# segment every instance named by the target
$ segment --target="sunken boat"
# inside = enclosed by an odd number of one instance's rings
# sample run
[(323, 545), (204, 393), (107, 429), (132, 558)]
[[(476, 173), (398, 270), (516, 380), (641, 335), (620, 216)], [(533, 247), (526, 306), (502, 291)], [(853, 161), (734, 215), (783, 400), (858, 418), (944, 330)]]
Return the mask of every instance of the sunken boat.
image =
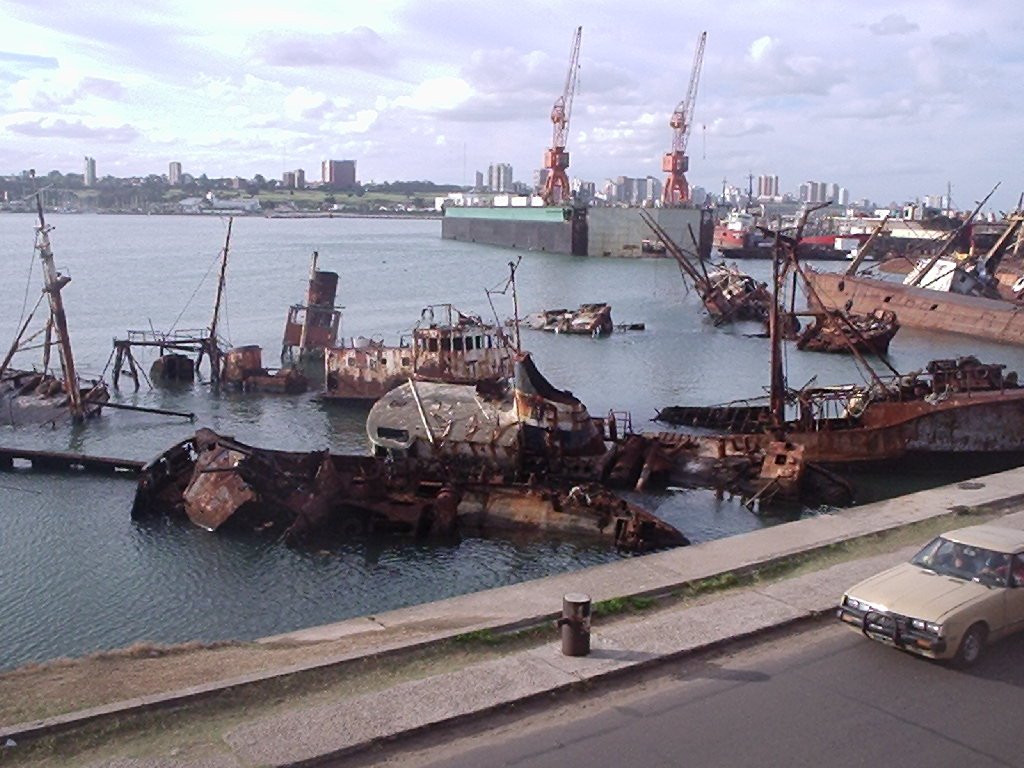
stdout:
[[(919, 260), (903, 281), (858, 272), (860, 259), (856, 259), (845, 272), (807, 271), (807, 278), (818, 299), (810, 303), (812, 310), (846, 306), (852, 312), (867, 315), (877, 310), (896, 311), (902, 326), (962, 334), (984, 339), (1024, 345), (1024, 314), (1019, 311), (1024, 296), (1024, 280), (1010, 279), (1007, 286), (1001, 277), (1001, 262), (1015, 236), (1019, 242), (1023, 215), (1017, 212), (1007, 217), (999, 234), (991, 237), (989, 246), (984, 250), (980, 240), (968, 251), (958, 255), (954, 250), (963, 239), (963, 232), (959, 230), (949, 234), (946, 244), (929, 257)], [(970, 226), (970, 218), (960, 228)]]
[(768, 286), (744, 273), (733, 264), (708, 265), (694, 253), (689, 253), (674, 241), (646, 210), (641, 210), (639, 215), (665, 245), (666, 249), (676, 260), (685, 283), (695, 289), (711, 319), (716, 326), (737, 321), (752, 321), (767, 323), (769, 316), (772, 296)]
[(610, 305), (606, 303), (589, 303), (580, 305), (575, 311), (563, 308), (546, 310), (528, 315), (524, 320), (526, 328), (562, 334), (588, 335), (593, 337), (610, 335), (614, 330)]
[(381, 340), (358, 337), (346, 345), (326, 349), (324, 353), (325, 387), (322, 397), (328, 400), (371, 402), (409, 379), (459, 384), (497, 381), (512, 374), (510, 342), (500, 326), (484, 322), (479, 316), (465, 313), (448, 304), (424, 307), (419, 320), (408, 336), (402, 336), (397, 345), (388, 345)]
[(256, 448), (205, 429), (170, 448), (141, 470), (132, 517), (160, 514), (182, 516), (211, 531), (225, 526), (276, 533), (294, 543), (338, 536), (390, 534), (422, 538), (527, 533), (601, 541), (627, 551), (641, 551), (688, 544), (686, 537), (671, 525), (618, 495), (607, 480), (634, 483), (666, 466), (656, 444), (636, 444), (624, 450), (605, 442), (606, 432), (616, 430), (608, 421), (593, 419), (577, 398), (550, 385), (538, 372), (527, 354), (518, 356), (516, 385), (487, 384), (465, 385), (409, 380), (373, 405), (367, 423), (373, 455), (337, 455), (324, 451), (288, 452)]
[[(53, 423), (69, 420), (76, 423), (98, 415), (109, 398), (107, 387), (101, 378), (83, 379), (79, 375), (72, 349), (68, 322), (61, 291), (72, 279), (56, 270), (49, 234), (52, 228), (46, 224), (40, 195), (36, 194), (36, 203), (38, 218), (35, 247), (40, 257), (44, 285), (38, 302), (23, 323), (7, 354), (0, 364), (0, 422), (12, 425)], [(17, 353), (28, 348), (31, 342), (42, 333), (43, 337), (41, 344), (43, 355), (41, 368), (26, 370), (12, 368), (11, 363)], [(41, 330), (26, 336), (35, 313), (45, 297), (48, 302), (49, 317)], [(59, 374), (50, 367), (53, 347), (57, 349), (60, 368)]]
[(289, 306), (282, 342), (282, 362), (293, 363), (312, 359), (317, 360), (322, 359), (325, 350), (336, 346), (341, 320), (341, 308), (335, 305), (339, 277), (338, 273), (318, 269), (319, 254), (315, 250), (312, 255), (306, 302)]
[(809, 325), (800, 331), (796, 339), (796, 347), (801, 350), (831, 353), (847, 353), (856, 351), (862, 354), (884, 355), (888, 352), (889, 344), (900, 328), (896, 314), (890, 310), (876, 310), (867, 316), (838, 310), (814, 312), (814, 319)]
[[(968, 455), (1011, 458), (1024, 455), (1024, 392), (1015, 373), (1007, 373), (1003, 364), (985, 364), (972, 356), (930, 361), (922, 370), (902, 375), (881, 358), (891, 375), (880, 376), (863, 357), (856, 357), (870, 379), (864, 385), (808, 386), (793, 391), (786, 382), (781, 345), (781, 312), (776, 299), (770, 324), (771, 354), (769, 395), (766, 402), (747, 401), (713, 406), (679, 406), (661, 409), (656, 418), (665, 423), (714, 429), (754, 446), (781, 440), (798, 448), (805, 464), (842, 466), (868, 462), (892, 462), (915, 456), (963, 458)], [(785, 283), (787, 270), (796, 263), (793, 253), (794, 240), (777, 236), (772, 280), (777, 287)]]

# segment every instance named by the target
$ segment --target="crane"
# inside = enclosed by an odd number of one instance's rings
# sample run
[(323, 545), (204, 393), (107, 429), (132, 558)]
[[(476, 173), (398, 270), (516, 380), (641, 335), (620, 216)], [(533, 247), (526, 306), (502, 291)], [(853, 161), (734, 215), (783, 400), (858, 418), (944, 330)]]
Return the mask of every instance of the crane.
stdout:
[(578, 63), (582, 30), (582, 25), (576, 29), (571, 52), (570, 63), (563, 91), (554, 104), (550, 115), (553, 126), (552, 146), (544, 152), (544, 167), (547, 172), (541, 194), (545, 205), (557, 204), (568, 198), (570, 189), (566, 171), (569, 165), (569, 155), (565, 148), (578, 72)]
[(686, 152), (706, 41), (707, 31), (700, 33), (696, 47), (691, 77), (686, 96), (676, 107), (668, 123), (673, 130), (672, 150), (663, 156), (662, 170), (668, 174), (663, 189), (662, 202), (663, 206), (683, 204), (689, 200), (689, 190), (685, 174), (689, 169), (689, 159)]

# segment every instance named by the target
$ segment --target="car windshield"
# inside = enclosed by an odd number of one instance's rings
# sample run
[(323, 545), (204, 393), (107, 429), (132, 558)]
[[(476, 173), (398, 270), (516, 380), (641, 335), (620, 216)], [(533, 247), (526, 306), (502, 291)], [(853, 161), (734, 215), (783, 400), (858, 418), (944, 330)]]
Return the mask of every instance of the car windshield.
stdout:
[(917, 553), (911, 561), (915, 565), (943, 575), (966, 580), (972, 580), (996, 586), (1007, 586), (1011, 555), (977, 547), (968, 546), (939, 536)]

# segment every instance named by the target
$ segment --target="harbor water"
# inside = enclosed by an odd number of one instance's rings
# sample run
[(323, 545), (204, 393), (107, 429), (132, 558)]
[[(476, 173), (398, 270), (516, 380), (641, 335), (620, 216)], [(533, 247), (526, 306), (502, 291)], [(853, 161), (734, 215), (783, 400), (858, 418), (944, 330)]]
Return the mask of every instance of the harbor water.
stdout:
[[(471, 538), (443, 545), (394, 539), (368, 539), (295, 549), (252, 533), (210, 533), (181, 521), (131, 521), (134, 480), (128, 476), (101, 477), (22, 470), (0, 474), (0, 668), (142, 643), (250, 639), (608, 562), (626, 555), (586, 542), (531, 538)], [(577, 395), (595, 415), (628, 410), (637, 432), (666, 429), (651, 420), (659, 408), (675, 404), (707, 404), (763, 395), (768, 378), (768, 344), (752, 327), (714, 328), (670, 259), (602, 259), (524, 252), (440, 239), (440, 221), (374, 218), (270, 219), (252, 217), (233, 221), (221, 331), (233, 345), (261, 345), (266, 367), (278, 366), (287, 308), (304, 300), (312, 251), (319, 252), (319, 269), (339, 272), (338, 303), (343, 306), (342, 334), (396, 340), (417, 322), (425, 305), (447, 303), (488, 320), (512, 318), (514, 296), (504, 286), (515, 261), (520, 313), (608, 301), (616, 323), (645, 323), (645, 329), (592, 338), (523, 331), (522, 342), (550, 382)], [(218, 217), (51, 215), (51, 239), (58, 269), (73, 279), (63, 292), (78, 369), (111, 380), (112, 340), (134, 330), (200, 329), (209, 326), (227, 221)], [(313, 391), (304, 395), (214, 394), (204, 385), (158, 390), (123, 377), (114, 402), (194, 413), (196, 420), (111, 409), (83, 426), (0, 428), (0, 445), (148, 460), (203, 425), (263, 448), (366, 452), (365, 408), (320, 402)], [(821, 510), (749, 511), (737, 497), (681, 488), (632, 498), (700, 542), (733, 535)], [(39, 296), (41, 281), (31, 215), (0, 215), (0, 345), (5, 350)], [(929, 359), (969, 354), (1024, 372), (1024, 349), (903, 329), (891, 344), (891, 362), (902, 371), (921, 369)], [(789, 384), (865, 381), (849, 357), (800, 352), (787, 348)], [(954, 472), (925, 469), (915, 474), (858, 477), (858, 502), (962, 478)], [(742, 267), (762, 280), (768, 276), (768, 262), (747, 262)], [(39, 350), (17, 356), (15, 366), (29, 368), (40, 360)]]

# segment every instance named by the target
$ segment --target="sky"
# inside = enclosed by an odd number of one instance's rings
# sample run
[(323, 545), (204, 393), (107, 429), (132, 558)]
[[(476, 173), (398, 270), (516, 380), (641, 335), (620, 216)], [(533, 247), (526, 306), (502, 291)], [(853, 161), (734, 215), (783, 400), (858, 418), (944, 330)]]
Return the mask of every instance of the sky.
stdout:
[(835, 183), (882, 205), (952, 192), (953, 205), (969, 210), (998, 184), (986, 210), (1014, 209), (1024, 188), (1020, 155), (1024, 127), (1024, 4), (1018, 0), (768, 1), (536, 2), (532, 0), (288, 0), (155, 0), (67, 2), (0, 0), (0, 173), (82, 172), (84, 155), (95, 157), (99, 176), (166, 174), (171, 160), (195, 175), (281, 178), (281, 172), (302, 168), (310, 180), (318, 179), (323, 159), (354, 159), (360, 182), (421, 180), (468, 185), (491, 163), (510, 162), (516, 179), (530, 183), (552, 139), (551, 108), (565, 87), (575, 29), (582, 25), (578, 80), (568, 128), (569, 175), (597, 183), (614, 176), (661, 176), (661, 156), (671, 149), (670, 115), (687, 94), (699, 35), (708, 33), (688, 142), (691, 183), (719, 192), (724, 182), (746, 188), (748, 175), (778, 174), (781, 191), (794, 193), (805, 180)]

